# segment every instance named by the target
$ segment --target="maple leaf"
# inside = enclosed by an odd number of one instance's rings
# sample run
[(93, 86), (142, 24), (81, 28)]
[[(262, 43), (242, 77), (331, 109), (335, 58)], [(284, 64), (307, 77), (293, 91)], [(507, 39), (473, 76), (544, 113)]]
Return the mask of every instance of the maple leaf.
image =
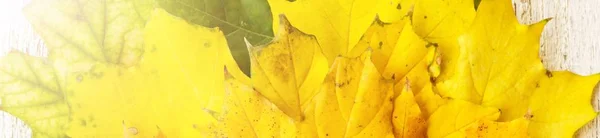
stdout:
[(439, 42), (444, 40), (442, 39), (451, 39), (460, 35), (469, 28), (475, 16), (475, 9), (473, 8), (473, 0), (455, 0), (451, 1), (441, 0), (419, 0), (414, 5), (414, 11), (412, 15), (412, 22), (415, 29), (415, 33), (427, 40), (433, 42)]
[(124, 0), (108, 1), (104, 0), (92, 1), (81, 1), (77, 0), (71, 1), (43, 0), (35, 0), (24, 8), (24, 13), (36, 31), (44, 40), (44, 42), (49, 49), (49, 59), (58, 58), (63, 59), (70, 63), (100, 62), (130, 66), (136, 64), (139, 60), (143, 52), (144, 43), (143, 45), (142, 31), (149, 15), (149, 11), (155, 7), (154, 1), (150, 0)]
[[(161, 10), (157, 10), (145, 29), (146, 46), (144, 57), (139, 64), (131, 67), (103, 62), (92, 63), (89, 68), (66, 71), (71, 65), (61, 60), (47, 61), (54, 64), (46, 63), (42, 60), (16, 54), (5, 58), (6, 62), (15, 62), (3, 67), (7, 74), (3, 78), (7, 83), (2, 85), (6, 90), (2, 91), (2, 109), (21, 118), (34, 128), (35, 137), (62, 137), (66, 136), (77, 137), (104, 136), (110, 137), (127, 136), (149, 137), (158, 135), (179, 136), (197, 136), (204, 133), (209, 133), (203, 127), (216, 124), (207, 120), (198, 118), (213, 118), (215, 114), (223, 111), (224, 67), (238, 68), (231, 56), (224, 37), (221, 32), (215, 29), (199, 28), (189, 25), (183, 21), (172, 16)], [(237, 77), (240, 82), (248, 83), (251, 81), (239, 70), (229, 70), (228, 73)], [(29, 66), (35, 67), (36, 70), (16, 70)], [(195, 38), (183, 36), (200, 36)], [(197, 64), (181, 64), (186, 62)]]
[[(293, 26), (306, 33), (315, 35), (318, 41), (322, 46), (322, 50), (331, 65), (333, 61), (339, 55), (351, 57), (359, 56), (364, 49), (356, 49), (354, 48), (363, 34), (370, 26), (378, 11), (374, 8), (382, 1), (360, 0), (351, 1), (311, 0), (294, 1), (280, 0), (268, 0), (269, 4), (273, 13), (273, 20), (277, 22), (279, 14), (284, 14), (289, 19)], [(278, 24), (273, 24), (273, 28), (277, 33)], [(350, 52), (354, 50), (361, 52)]]
[[(454, 98), (466, 100), (486, 106), (490, 106), (500, 108), (502, 112), (501, 120), (511, 120), (519, 117), (523, 115), (526, 109), (517, 105), (527, 104), (529, 97), (535, 86), (535, 82), (545, 71), (538, 55), (539, 47), (539, 37), (543, 28), (547, 20), (541, 22), (530, 26), (519, 24), (513, 12), (509, 2), (500, 0), (482, 1), (476, 17), (471, 27), (465, 34), (461, 35), (457, 44), (460, 45), (460, 50), (453, 51), (447, 50), (441, 50), (442, 54), (454, 52), (459, 52), (458, 62), (452, 62), (457, 65), (449, 65), (456, 67), (452, 72), (442, 72), (437, 85), (441, 95)], [(453, 74), (447, 76), (444, 74)]]
[(147, 11), (153, 8), (153, 2), (141, 0), (116, 2), (94, 1), (87, 3), (79, 1), (69, 1), (65, 2), (36, 0), (24, 8), (24, 12), (37, 32), (43, 37), (50, 52), (48, 60), (28, 56), (18, 53), (13, 53), (2, 59), (4, 63), (2, 67), (3, 73), (2, 78), (4, 82), (1, 86), (2, 109), (24, 120), (33, 130), (33, 137), (66, 137), (65, 131), (71, 126), (67, 123), (71, 120), (72, 107), (68, 102), (67, 86), (72, 83), (66, 80), (68, 70), (77, 70), (88, 67), (94, 62), (101, 62), (109, 64), (117, 64), (125, 66), (131, 66), (138, 62), (143, 44), (141, 33), (148, 15)]
[(228, 109), (221, 115), (222, 131), (219, 135), (219, 130), (216, 130), (217, 134), (216, 136), (237, 137), (269, 137), (280, 136), (280, 132), (284, 134), (293, 132), (285, 129), (285, 125), (282, 120), (287, 119), (287, 116), (273, 104), (254, 90), (251, 86), (241, 83), (232, 77), (226, 77), (226, 93), (225, 95), (226, 99), (224, 105), (224, 109)]
[(306, 34), (291, 26), (285, 17), (280, 17), (281, 23), (278, 36), (272, 42), (267, 45), (258, 47), (254, 47), (248, 44), (252, 63), (252, 86), (264, 96), (276, 105), (287, 114), (297, 120), (303, 120), (302, 107), (315, 95), (318, 88), (323, 81), (328, 70), (327, 58), (320, 51), (320, 45), (314, 37)]
[(449, 100), (443, 98), (438, 94), (434, 92), (431, 83), (427, 83), (420, 92), (419, 92), (414, 96), (417, 103), (418, 103), (421, 110), (422, 114), (428, 118), (430, 116), (441, 106), (446, 104)]
[(542, 76), (538, 83), (536, 83), (536, 89), (532, 94), (530, 102), (528, 105), (528, 111), (525, 116), (530, 121), (528, 130), (530, 135), (533, 137), (572, 137), (576, 131), (597, 116), (597, 114), (590, 103), (592, 99), (592, 91), (600, 78), (600, 74), (597, 74), (583, 77), (566, 71), (560, 71), (558, 72), (553, 72), (550, 74)]
[[(414, 33), (412, 27), (406, 18), (393, 23), (384, 23), (378, 20), (374, 21), (357, 45), (356, 48), (361, 49), (368, 47), (372, 50), (372, 61), (385, 78), (400, 80), (417, 64), (424, 58), (427, 52), (426, 48), (428, 44)], [(356, 51), (358, 53), (364, 52), (364, 50), (360, 52)]]
[(199, 1), (195, 0), (179, 0), (175, 1), (169, 0), (158, 0), (159, 5), (167, 11), (172, 14), (193, 23), (207, 27), (219, 27), (224, 33), (233, 56), (244, 73), (250, 75), (250, 64), (249, 56), (244, 38), (248, 40), (251, 44), (258, 45), (264, 45), (271, 41), (273, 37), (272, 22), (273, 24), (270, 8), (266, 0), (228, 0), (224, 1), (218, 0)]
[(68, 127), (67, 121), (69, 120), (68, 114), (71, 112), (68, 104), (65, 100), (66, 96), (65, 85), (66, 85), (65, 76), (59, 67), (55, 67), (50, 63), (42, 59), (30, 56), (17, 52), (10, 52), (7, 56), (0, 59), (3, 64), (0, 64), (0, 109), (9, 113), (21, 119), (33, 130), (32, 134), (36, 137), (65, 137), (65, 131)]
[[(538, 56), (539, 38), (544, 25), (548, 20), (528, 26), (519, 24), (516, 19), (509, 1), (495, 0), (481, 1), (476, 16), (470, 29), (465, 34), (461, 35), (458, 42), (451, 45), (461, 48), (458, 50), (441, 50), (440, 54), (456, 55), (453, 60), (459, 62), (449, 62), (457, 65), (447, 65), (456, 69), (445, 70), (442, 66), (442, 73), (437, 80), (436, 88), (441, 96), (465, 100), (488, 107), (494, 107), (502, 110), (498, 121), (509, 121), (533, 115), (531, 112), (533, 108), (539, 106), (540, 102), (552, 101), (551, 103), (556, 104), (564, 100), (551, 99), (545, 99), (567, 93), (561, 93), (564, 89), (545, 88), (557, 86), (542, 85), (542, 83), (552, 83), (569, 81), (564, 79), (572, 79), (572, 85), (566, 84), (560, 86), (574, 92), (587, 93), (568, 98), (575, 99), (591, 99), (590, 91), (598, 80), (597, 75), (583, 77), (578, 75), (567, 73), (560, 73), (561, 77), (552, 78), (555, 72), (546, 71), (543, 67)], [(558, 120), (572, 117), (581, 116), (571, 121), (579, 123), (568, 123), (569, 127), (565, 124), (561, 130), (553, 130), (557, 128), (542, 127), (538, 124), (534, 125), (535, 120), (530, 120), (528, 134), (537, 134), (533, 137), (545, 137), (544, 131), (553, 132), (562, 136), (572, 136), (576, 129), (595, 116), (588, 100), (580, 105), (571, 107), (573, 111), (561, 111), (555, 115), (549, 115), (549, 112), (543, 112), (551, 122), (563, 122)], [(550, 77), (552, 81), (547, 81), (546, 77)], [(544, 93), (543, 97), (538, 93)]]
[(413, 11), (414, 5), (417, 2), (414, 0), (379, 0), (375, 9), (377, 9), (377, 16), (382, 22), (387, 23), (394, 23), (399, 21), (407, 17), (411, 16), (411, 15)]
[(410, 87), (410, 83), (406, 83), (402, 89), (400, 94), (394, 101), (394, 105), (393, 118), (392, 120), (394, 128), (394, 133), (395, 137), (405, 137), (422, 138), (426, 137), (427, 124), (427, 120), (428, 116), (425, 113), (421, 111), (421, 108), (417, 102), (411, 88)]
[[(93, 80), (93, 76), (83, 76), (84, 80), (79, 85), (73, 85), (73, 104), (82, 104), (80, 110), (74, 112), (73, 118), (93, 116), (98, 122), (108, 122), (105, 132), (100, 129), (83, 125), (72, 125), (72, 135), (86, 137), (100, 135), (117, 134), (133, 135), (141, 137), (150, 137), (161, 133), (170, 137), (197, 137), (212, 133), (207, 131), (213, 126), (217, 125), (216, 121), (208, 120), (202, 118), (213, 118), (223, 111), (224, 93), (224, 68), (238, 68), (229, 52), (225, 38), (219, 30), (193, 26), (180, 19), (169, 14), (161, 9), (155, 10), (144, 31), (145, 44), (149, 45), (143, 59), (137, 67), (131, 68), (110, 67), (108, 71), (97, 71), (115, 74), (111, 77), (107, 76)], [(249, 79), (239, 70), (229, 69), (229, 74), (237, 77), (240, 82), (249, 83)], [(88, 99), (95, 98), (99, 100), (113, 100), (113, 104), (103, 104)], [(123, 128), (127, 130), (135, 130), (134, 133), (119, 131), (113, 128)], [(85, 92), (88, 88), (99, 87), (96, 92)], [(80, 132), (88, 132), (96, 130), (100, 133), (88, 135)], [(111, 116), (119, 112), (121, 116)], [(100, 92), (107, 95), (94, 95)], [(81, 131), (76, 129), (88, 129), (88, 131)], [(93, 67), (89, 72), (96, 72)], [(91, 78), (87, 82), (85, 78)]]
[(391, 113), (392, 113), (393, 80), (383, 78), (370, 61), (368, 52), (364, 55), (356, 58), (337, 58), (322, 87), (319, 94), (316, 98), (315, 120), (320, 137), (326, 136), (339, 137), (379, 137), (392, 136)]
[(483, 120), (479, 120), (475, 123), (463, 128), (458, 132), (454, 133), (447, 137), (465, 137), (469, 138), (490, 137), (495, 137), (499, 138), (508, 137), (528, 137), (528, 133), (527, 128), (529, 123), (525, 118), (520, 118), (507, 122), (503, 122)]
[(433, 138), (444, 137), (522, 137), (526, 137), (528, 132), (526, 130), (528, 124), (526, 120), (522, 118), (507, 122), (494, 122), (500, 116), (500, 110), (492, 107), (484, 107), (480, 105), (476, 105), (466, 101), (456, 100), (450, 100), (448, 103), (442, 106), (429, 118), (430, 124), (428, 132), (428, 136)]

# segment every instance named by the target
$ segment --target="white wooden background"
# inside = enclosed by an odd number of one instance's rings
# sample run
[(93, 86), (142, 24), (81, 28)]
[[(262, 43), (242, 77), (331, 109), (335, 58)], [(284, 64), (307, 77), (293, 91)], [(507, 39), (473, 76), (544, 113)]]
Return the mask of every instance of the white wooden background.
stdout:
[[(553, 19), (547, 26), (544, 31), (542, 38), (540, 54), (546, 67), (551, 70), (569, 70), (582, 75), (587, 75), (600, 72), (600, 1), (596, 0), (513, 0), (517, 15), (521, 23), (530, 24), (543, 19), (552, 17)], [(38, 56), (45, 56), (47, 50), (43, 48), (43, 44), (39, 37), (34, 33), (21, 13), (20, 10), (28, 0), (0, 0), (0, 55), (4, 54), (12, 49), (17, 49)], [(31, 131), (23, 122), (4, 112), (0, 111), (0, 138), (27, 138), (31, 137)], [(579, 131), (578, 137), (591, 138), (596, 138), (600, 137), (600, 120), (597, 118)], [(600, 94), (597, 86), (595, 92), (593, 103), (597, 111), (600, 110)]]

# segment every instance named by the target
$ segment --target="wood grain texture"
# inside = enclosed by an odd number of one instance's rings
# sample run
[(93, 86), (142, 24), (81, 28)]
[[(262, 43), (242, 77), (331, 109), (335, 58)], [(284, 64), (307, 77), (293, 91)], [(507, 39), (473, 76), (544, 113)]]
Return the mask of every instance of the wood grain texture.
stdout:
[[(534, 23), (546, 18), (554, 18), (545, 28), (541, 41), (541, 49), (540, 54), (546, 67), (551, 70), (569, 70), (582, 75), (587, 75), (600, 72), (600, 7), (600, 1), (592, 0), (513, 0), (516, 13), (521, 23), (528, 24)], [(0, 55), (11, 50), (20, 50), (38, 56), (44, 56), (47, 52), (38, 36), (37, 37), (24, 18), (21, 13), (8, 13), (16, 15), (8, 18), (0, 17), (5, 22), (0, 27)], [(23, 122), (4, 112), (0, 111), (0, 138), (26, 138), (31, 137), (31, 131)], [(600, 137), (600, 120), (597, 118), (579, 131), (576, 137), (589, 138), (595, 138)], [(592, 101), (597, 111), (600, 110), (600, 97), (597, 85), (594, 97)], [(23, 0), (17, 5), (12, 5), (0, 8), (17, 8), (11, 12), (20, 12), (20, 8), (29, 0)], [(0, 2), (0, 6), (5, 4)]]

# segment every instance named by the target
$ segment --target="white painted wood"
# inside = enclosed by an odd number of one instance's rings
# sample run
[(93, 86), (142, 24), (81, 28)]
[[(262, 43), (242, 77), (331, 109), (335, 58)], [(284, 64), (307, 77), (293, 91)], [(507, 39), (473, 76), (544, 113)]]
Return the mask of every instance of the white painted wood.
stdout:
[[(570, 70), (582, 75), (586, 75), (594, 73), (600, 73), (600, 7), (600, 1), (592, 0), (514, 0), (514, 5), (516, 9), (516, 13), (522, 23), (531, 24), (543, 19), (552, 17), (553, 19), (547, 26), (544, 31), (541, 42), (542, 46), (540, 53), (544, 62), (545, 66), (551, 70)], [(22, 7), (27, 0), (14, 0), (18, 2), (8, 0), (0, 2), (0, 9), (7, 9), (8, 12), (4, 11), (0, 11), (0, 55), (7, 52), (12, 49), (17, 49), (38, 56), (45, 56), (47, 50), (43, 46), (41, 40), (35, 34), (20, 12), (20, 7)], [(0, 111), (0, 138), (26, 138), (31, 137), (31, 131), (23, 122), (4, 112)], [(596, 119), (579, 131), (578, 137), (589, 138), (593, 138), (600, 137), (600, 120)], [(596, 110), (600, 110), (600, 97), (598, 87), (595, 91), (595, 97), (592, 101)]]

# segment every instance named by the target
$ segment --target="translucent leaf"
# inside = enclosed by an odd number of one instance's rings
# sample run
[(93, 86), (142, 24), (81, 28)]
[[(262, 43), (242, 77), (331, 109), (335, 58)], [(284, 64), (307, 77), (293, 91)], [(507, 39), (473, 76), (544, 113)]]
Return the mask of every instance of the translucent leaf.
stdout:
[(69, 127), (68, 123), (71, 119), (69, 115), (72, 112), (71, 107), (67, 102), (67, 93), (66, 86), (68, 81), (64, 80), (66, 76), (60, 67), (55, 67), (50, 63), (43, 59), (30, 56), (23, 53), (13, 52), (4, 57), (0, 58), (0, 88), (0, 109), (13, 115), (24, 121), (33, 131), (33, 137), (66, 137), (65, 130)]
[(88, 63), (100, 62), (128, 66), (132, 66), (138, 62), (143, 54), (144, 42), (142, 37), (143, 29), (147, 19), (155, 5), (153, 0), (72, 0), (68, 1), (54, 0), (33, 0), (24, 10), (25, 15), (32, 24), (37, 33), (41, 35), (50, 52), (49, 57), (63, 59), (70, 63)]

